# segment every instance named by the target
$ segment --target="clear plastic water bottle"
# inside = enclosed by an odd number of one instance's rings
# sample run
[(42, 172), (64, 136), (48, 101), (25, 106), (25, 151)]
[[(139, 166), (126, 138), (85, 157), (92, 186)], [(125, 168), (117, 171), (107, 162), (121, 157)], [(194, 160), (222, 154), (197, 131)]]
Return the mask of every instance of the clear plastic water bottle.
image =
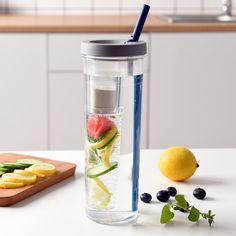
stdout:
[(86, 163), (85, 173), (86, 195), (86, 212), (88, 217), (97, 222), (107, 224), (114, 224), (132, 221), (136, 218), (138, 211), (138, 187), (140, 144), (142, 87), (143, 71), (143, 59), (146, 53), (146, 43), (142, 41), (136, 42), (128, 42), (125, 40), (94, 40), (82, 42), (81, 49), (83, 57), (83, 65), (86, 82), (86, 134), (85, 141)]

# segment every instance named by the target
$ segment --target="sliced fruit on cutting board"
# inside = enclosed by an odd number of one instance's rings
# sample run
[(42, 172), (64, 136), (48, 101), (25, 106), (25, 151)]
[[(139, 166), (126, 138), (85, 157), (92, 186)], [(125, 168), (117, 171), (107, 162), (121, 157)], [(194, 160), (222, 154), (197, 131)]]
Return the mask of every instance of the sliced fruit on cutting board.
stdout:
[(0, 180), (0, 188), (12, 189), (19, 188), (24, 186), (24, 183), (19, 183), (7, 182), (1, 179)]
[(32, 169), (27, 168), (23, 170), (34, 174), (39, 178), (45, 178), (46, 176), (46, 175), (38, 173), (38, 172), (33, 169)]
[(1, 164), (3, 168), (14, 169), (23, 169), (27, 167), (26, 165), (14, 162), (4, 162)]
[(23, 176), (33, 176), (31, 175), (35, 176), (34, 175), (37, 177), (38, 176), (33, 173), (25, 170), (22, 170), (16, 169), (15, 168), (14, 173), (19, 174)]
[(4, 180), (6, 182), (16, 183), (31, 184), (35, 183), (37, 179), (37, 176), (32, 174), (33, 175), (23, 175), (15, 173), (6, 173), (2, 175), (2, 180)]
[(49, 163), (37, 163), (39, 164), (35, 164), (28, 168), (27, 167), (27, 171), (30, 171), (34, 173), (34, 174), (38, 174), (46, 176), (50, 176), (54, 174), (55, 174), (56, 170), (55, 166)]
[(37, 159), (27, 158), (22, 158), (17, 160), (16, 159), (16, 163), (18, 163), (27, 166), (25, 167), (33, 166), (31, 165), (41, 163), (43, 162)]

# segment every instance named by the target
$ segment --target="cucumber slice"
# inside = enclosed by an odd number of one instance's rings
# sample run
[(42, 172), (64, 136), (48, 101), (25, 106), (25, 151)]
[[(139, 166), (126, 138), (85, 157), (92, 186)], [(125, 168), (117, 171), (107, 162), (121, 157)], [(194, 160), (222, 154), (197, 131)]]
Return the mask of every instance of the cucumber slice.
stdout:
[(38, 164), (43, 162), (37, 159), (27, 158), (23, 158), (21, 159), (17, 159), (16, 162), (17, 163), (24, 165), (26, 167), (28, 167), (34, 164)]
[(8, 162), (4, 162), (3, 164), (2, 162), (2, 166), (3, 168), (14, 169), (21, 169), (26, 168), (26, 165), (20, 164), (21, 163)]
[(117, 137), (118, 135), (118, 131), (110, 140), (101, 147), (97, 149), (101, 150), (105, 148), (110, 145), (110, 144), (114, 142), (114, 141)]
[(0, 171), (2, 171), (7, 172), (12, 170), (12, 169), (1, 167), (0, 166)]
[(110, 166), (99, 165), (99, 166), (91, 168), (87, 171), (87, 176), (91, 178), (94, 178), (105, 174), (111, 171), (116, 168), (117, 168), (118, 164), (117, 162), (111, 162)]

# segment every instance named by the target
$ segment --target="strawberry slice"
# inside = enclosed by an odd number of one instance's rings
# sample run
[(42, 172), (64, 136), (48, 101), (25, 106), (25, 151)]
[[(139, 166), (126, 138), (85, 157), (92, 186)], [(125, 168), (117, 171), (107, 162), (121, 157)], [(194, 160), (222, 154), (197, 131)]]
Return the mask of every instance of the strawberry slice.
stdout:
[(114, 123), (110, 120), (107, 118), (103, 116), (90, 116), (88, 119), (87, 124), (87, 128), (88, 136), (96, 140), (98, 140), (101, 135), (106, 133), (107, 131), (111, 130), (114, 125)]

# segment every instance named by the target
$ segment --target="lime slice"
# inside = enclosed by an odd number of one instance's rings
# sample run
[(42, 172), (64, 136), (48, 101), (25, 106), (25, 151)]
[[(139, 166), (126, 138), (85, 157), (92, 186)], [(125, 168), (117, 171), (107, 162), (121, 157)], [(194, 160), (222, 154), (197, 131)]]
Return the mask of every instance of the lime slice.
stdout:
[(3, 167), (0, 167), (0, 171), (7, 172), (11, 170), (11, 169)]
[(116, 168), (117, 168), (118, 164), (117, 162), (112, 162), (111, 161), (110, 166), (101, 165), (88, 169), (87, 174), (87, 176), (91, 178), (95, 178), (99, 176), (103, 175), (111, 171)]
[(31, 165), (40, 163), (43, 162), (37, 159), (27, 158), (20, 158), (22, 159), (17, 159), (16, 162), (24, 165), (27, 167), (31, 166)]
[(14, 169), (22, 169), (28, 166), (26, 166), (26, 165), (18, 163), (12, 162), (4, 162), (3, 164), (2, 162), (2, 166), (3, 168)]
[(90, 202), (96, 206), (97, 207), (102, 209), (107, 207), (107, 206), (110, 202), (112, 194), (110, 193), (108, 189), (105, 185), (100, 179), (96, 178), (92, 179), (90, 179), (90, 185), (89, 198)]

